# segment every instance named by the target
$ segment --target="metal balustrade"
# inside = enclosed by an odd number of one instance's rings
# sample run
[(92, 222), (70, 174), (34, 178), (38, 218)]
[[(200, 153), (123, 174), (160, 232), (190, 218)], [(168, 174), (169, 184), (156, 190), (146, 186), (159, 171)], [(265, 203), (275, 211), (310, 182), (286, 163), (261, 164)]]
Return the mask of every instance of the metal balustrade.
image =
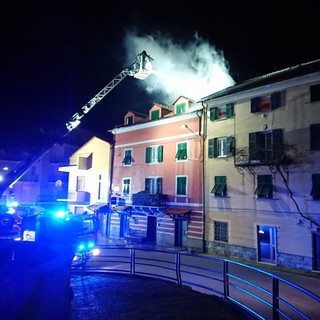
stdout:
[(155, 249), (100, 245), (101, 254), (95, 257), (86, 264), (85, 268), (80, 270), (76, 265), (71, 268), (75, 272), (79, 271), (88, 273), (111, 272), (160, 278), (166, 280), (173, 281), (180, 285), (186, 285), (195, 290), (208, 294), (213, 294), (224, 298), (236, 304), (246, 310), (258, 319), (319, 319), (320, 313), (320, 297), (309, 291), (280, 277), (254, 267), (226, 259), (194, 254)]

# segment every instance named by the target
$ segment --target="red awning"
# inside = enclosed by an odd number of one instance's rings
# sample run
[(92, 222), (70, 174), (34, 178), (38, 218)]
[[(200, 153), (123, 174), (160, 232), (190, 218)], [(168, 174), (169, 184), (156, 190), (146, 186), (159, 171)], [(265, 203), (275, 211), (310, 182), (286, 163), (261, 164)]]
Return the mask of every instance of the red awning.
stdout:
[(191, 210), (189, 209), (168, 209), (170, 210), (166, 210), (165, 213), (170, 215), (171, 214), (180, 215), (184, 215), (188, 213), (190, 213)]

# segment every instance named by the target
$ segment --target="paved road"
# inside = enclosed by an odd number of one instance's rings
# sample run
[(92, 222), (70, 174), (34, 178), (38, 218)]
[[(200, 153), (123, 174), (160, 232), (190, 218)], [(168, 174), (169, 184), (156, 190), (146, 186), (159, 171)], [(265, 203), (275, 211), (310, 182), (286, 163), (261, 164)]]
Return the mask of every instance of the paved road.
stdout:
[[(297, 289), (293, 288), (284, 281), (280, 281), (279, 289), (280, 297), (291, 304), (304, 312), (309, 319), (318, 319), (320, 312), (320, 304), (310, 298), (306, 297), (304, 293), (300, 293)], [(258, 268), (297, 285), (319, 296), (320, 296), (320, 275), (308, 273), (301, 274), (297, 274), (289, 272), (285, 272), (280, 269), (271, 270), (267, 266), (259, 265)], [(266, 290), (272, 293), (272, 281), (270, 281), (270, 276), (244, 268), (239, 268), (235, 265), (230, 265), (230, 271), (241, 278), (254, 283)], [(272, 319), (272, 312), (270, 307), (245, 294), (234, 287), (230, 287), (230, 296), (246, 304), (255, 305), (255, 310), (264, 315), (266, 319)], [(219, 281), (210, 281), (206, 278), (200, 278), (195, 281), (194, 276), (187, 273), (183, 275), (183, 281), (191, 281), (200, 283), (204, 286), (215, 287), (219, 292), (223, 292), (223, 284), (221, 276)], [(233, 280), (233, 283), (258, 295), (272, 303), (272, 297), (260, 290), (256, 290), (250, 286)], [(212, 260), (200, 259), (184, 256), (188, 260), (184, 263), (197, 264), (202, 267), (216, 268), (212, 266)], [(175, 278), (175, 272), (164, 269), (157, 269), (158, 274)], [(126, 264), (119, 261), (116, 265), (109, 266), (108, 269), (126, 269)], [(286, 311), (295, 320), (295, 314), (288, 311), (290, 310), (284, 306), (286, 305), (280, 302), (280, 309)], [(202, 288), (191, 286), (194, 289), (203, 293), (209, 293), (209, 291)], [(170, 248), (156, 247), (159, 249), (175, 252), (175, 249)], [(105, 244), (120, 245), (126, 245), (121, 241), (118, 243), (113, 242)], [(146, 271), (144, 265), (137, 270)], [(151, 258), (156, 260), (156, 257)]]

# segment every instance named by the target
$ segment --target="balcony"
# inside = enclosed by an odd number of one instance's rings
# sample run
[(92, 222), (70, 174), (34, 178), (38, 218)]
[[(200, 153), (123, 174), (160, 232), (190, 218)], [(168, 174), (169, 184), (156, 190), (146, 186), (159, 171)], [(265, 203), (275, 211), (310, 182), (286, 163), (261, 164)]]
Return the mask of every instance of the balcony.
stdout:
[(74, 202), (89, 205), (90, 203), (90, 193), (85, 191), (72, 191), (68, 192), (68, 199), (65, 199), (69, 202)]
[(135, 206), (153, 206), (157, 207), (164, 206), (166, 203), (166, 195), (160, 194), (151, 194), (144, 191), (141, 191), (137, 193), (132, 195), (132, 205)]

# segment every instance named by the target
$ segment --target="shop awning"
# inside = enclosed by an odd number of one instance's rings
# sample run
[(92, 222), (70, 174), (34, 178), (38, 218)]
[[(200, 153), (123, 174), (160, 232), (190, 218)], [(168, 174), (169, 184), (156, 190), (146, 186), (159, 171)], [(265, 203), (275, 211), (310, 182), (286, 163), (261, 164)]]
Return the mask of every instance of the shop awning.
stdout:
[(188, 220), (189, 221), (190, 219), (190, 215), (191, 209), (178, 209), (171, 208), (173, 209), (166, 210), (165, 213), (169, 215), (173, 220), (179, 218), (184, 218)]
[(94, 211), (98, 211), (104, 213), (108, 212), (109, 205), (106, 203), (97, 203), (90, 205), (86, 208), (89, 210)]

